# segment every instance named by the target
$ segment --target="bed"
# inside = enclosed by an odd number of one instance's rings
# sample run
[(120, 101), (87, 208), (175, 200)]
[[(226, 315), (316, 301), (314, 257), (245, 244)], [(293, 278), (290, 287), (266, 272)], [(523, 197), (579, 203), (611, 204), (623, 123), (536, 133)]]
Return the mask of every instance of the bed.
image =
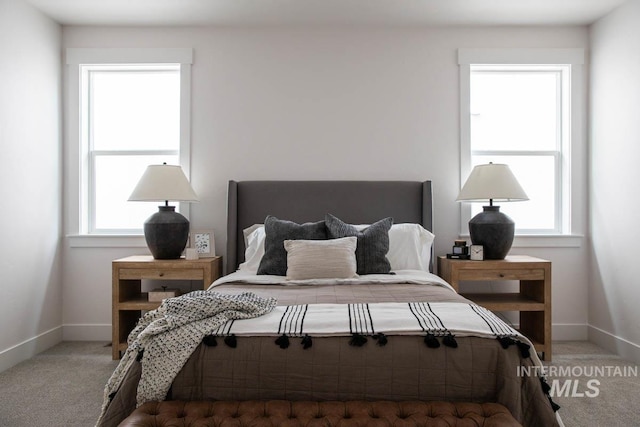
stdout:
[[(267, 232), (283, 221), (296, 225), (322, 222), (324, 227), (348, 234), (325, 239), (340, 246), (339, 250), (355, 250), (354, 241), (361, 245), (361, 235), (387, 218), (393, 218), (391, 229), (421, 233), (433, 231), (431, 182), (398, 181), (230, 181), (229, 186), (226, 266), (228, 275), (215, 282), (209, 290), (222, 295), (252, 295), (273, 305), (266, 314), (240, 320), (229, 320), (208, 331), (171, 382), (168, 393), (161, 398), (185, 401), (217, 400), (360, 401), (414, 401), (495, 402), (504, 405), (524, 426), (554, 426), (559, 424), (543, 378), (522, 375), (520, 367), (541, 364), (527, 339), (493, 318), (491, 314), (455, 293), (449, 286), (432, 273), (432, 244), (427, 244), (416, 265), (405, 265), (406, 252), (397, 252), (398, 237), (389, 241), (390, 266), (401, 265), (390, 274), (377, 272), (339, 278), (284, 278), (277, 274), (255, 274), (268, 256), (255, 253), (256, 243), (247, 239)], [(141, 363), (132, 363), (116, 387), (110, 388), (99, 426), (115, 425), (135, 408), (145, 354), (140, 352)], [(311, 242), (312, 250), (325, 243)], [(348, 268), (361, 268), (350, 260)], [(300, 271), (310, 267), (307, 259)], [(343, 268), (340, 256), (335, 261)]]

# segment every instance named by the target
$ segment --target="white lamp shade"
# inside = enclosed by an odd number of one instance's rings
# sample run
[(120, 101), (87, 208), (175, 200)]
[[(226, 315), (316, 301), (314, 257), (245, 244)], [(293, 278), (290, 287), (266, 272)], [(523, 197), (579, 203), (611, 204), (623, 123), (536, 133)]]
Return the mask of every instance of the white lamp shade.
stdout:
[(148, 166), (128, 200), (131, 201), (167, 201), (198, 202), (198, 197), (191, 186), (180, 166), (162, 164), (164, 165), (152, 165)]
[(489, 163), (475, 166), (455, 201), (484, 201), (488, 200), (499, 201), (520, 201), (529, 200), (526, 194), (518, 182), (508, 165), (504, 164), (497, 164)]

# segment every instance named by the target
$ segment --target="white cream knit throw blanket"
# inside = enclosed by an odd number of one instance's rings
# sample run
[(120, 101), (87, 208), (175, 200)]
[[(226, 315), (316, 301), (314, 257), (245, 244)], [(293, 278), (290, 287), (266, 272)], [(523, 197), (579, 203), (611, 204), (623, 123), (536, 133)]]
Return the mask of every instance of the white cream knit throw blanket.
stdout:
[(104, 401), (98, 425), (104, 415), (112, 396), (119, 388), (131, 365), (141, 355), (141, 376), (137, 391), (137, 406), (149, 401), (164, 399), (175, 377), (204, 337), (229, 320), (254, 318), (272, 311), (277, 302), (275, 298), (262, 298), (248, 292), (234, 295), (223, 294), (210, 291), (195, 291), (178, 297), (164, 300), (158, 309), (146, 313), (128, 337), (128, 348), (105, 387)]

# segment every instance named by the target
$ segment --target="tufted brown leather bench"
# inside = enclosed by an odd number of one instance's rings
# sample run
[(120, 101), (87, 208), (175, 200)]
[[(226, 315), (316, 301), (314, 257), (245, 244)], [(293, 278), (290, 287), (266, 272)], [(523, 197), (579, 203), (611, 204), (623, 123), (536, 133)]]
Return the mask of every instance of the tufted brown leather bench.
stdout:
[(231, 427), (329, 427), (333, 426), (350, 427), (416, 426), (431, 427), (510, 427), (521, 426), (504, 406), (495, 403), (405, 402), (380, 401), (376, 402), (353, 401), (341, 402), (295, 402), (275, 400), (271, 401), (211, 401), (190, 402), (176, 401), (149, 402), (138, 408), (119, 425), (123, 427)]

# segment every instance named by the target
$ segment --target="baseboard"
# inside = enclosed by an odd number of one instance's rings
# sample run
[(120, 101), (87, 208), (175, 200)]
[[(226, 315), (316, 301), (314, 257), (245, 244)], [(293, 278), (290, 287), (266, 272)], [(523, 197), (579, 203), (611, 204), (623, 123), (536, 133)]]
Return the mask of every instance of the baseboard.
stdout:
[[(588, 324), (552, 324), (552, 341), (584, 341), (588, 340)], [(511, 325), (517, 329), (519, 328), (519, 324), (516, 322)]]
[(112, 338), (112, 328), (111, 324), (64, 324), (62, 328), (63, 332), (62, 335), (64, 341), (106, 341), (110, 342)]
[(608, 350), (618, 354), (623, 358), (640, 365), (640, 345), (634, 343), (591, 325), (589, 327), (588, 340)]
[(0, 352), (0, 372), (4, 371), (21, 362), (31, 358), (43, 351), (48, 349), (59, 343), (63, 340), (62, 326), (58, 326), (14, 346)]

